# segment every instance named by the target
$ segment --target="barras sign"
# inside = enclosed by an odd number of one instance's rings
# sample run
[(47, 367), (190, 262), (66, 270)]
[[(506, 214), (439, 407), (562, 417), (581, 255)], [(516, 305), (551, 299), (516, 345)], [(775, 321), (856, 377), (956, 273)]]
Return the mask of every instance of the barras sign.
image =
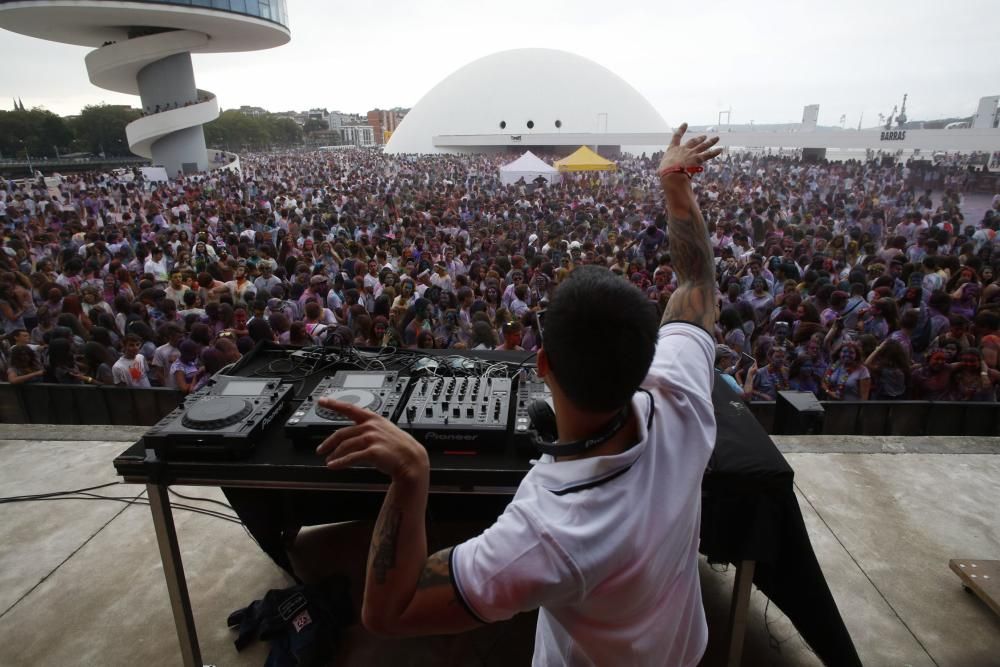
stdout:
[(882, 131), (880, 135), (880, 141), (900, 141), (905, 140), (906, 136), (906, 130), (897, 130), (895, 131)]

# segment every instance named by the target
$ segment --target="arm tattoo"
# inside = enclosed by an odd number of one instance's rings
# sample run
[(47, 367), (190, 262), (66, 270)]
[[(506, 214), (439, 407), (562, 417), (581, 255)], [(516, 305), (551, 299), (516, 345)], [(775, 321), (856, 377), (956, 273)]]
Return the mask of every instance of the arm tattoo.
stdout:
[(431, 587), (451, 584), (450, 569), (450, 558), (452, 547), (437, 552), (428, 557), (417, 585), (418, 590)]
[(395, 567), (398, 536), (402, 520), (402, 512), (394, 509), (378, 525), (372, 539), (369, 556), (370, 564), (376, 583), (385, 584), (388, 571)]
[(676, 319), (694, 323), (710, 331), (715, 321), (715, 274), (712, 250), (705, 225), (699, 214), (695, 210), (690, 219), (669, 218), (669, 229), (670, 253), (678, 280), (678, 287), (670, 297), (664, 315), (663, 324)]

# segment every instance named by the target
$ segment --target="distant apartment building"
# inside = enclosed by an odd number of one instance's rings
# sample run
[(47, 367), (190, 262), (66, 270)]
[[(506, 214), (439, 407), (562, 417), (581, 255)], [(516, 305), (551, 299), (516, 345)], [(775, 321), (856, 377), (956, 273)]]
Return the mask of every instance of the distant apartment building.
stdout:
[(374, 129), (371, 125), (344, 125), (336, 130), (340, 136), (339, 145), (352, 145), (362, 147), (367, 147), (376, 145), (376, 137)]
[(376, 108), (367, 112), (367, 122), (374, 130), (375, 139), (377, 144), (384, 145), (401, 122), (407, 110), (399, 108), (385, 110)]
[(328, 114), (328, 123), (331, 130), (346, 126), (350, 126), (363, 125), (367, 124), (367, 119), (359, 114), (348, 113), (337, 111), (333, 111)]
[[(335, 111), (329, 111), (325, 108), (315, 108), (307, 111), (298, 112), (294, 111), (278, 112), (274, 116), (290, 118), (302, 127), (309, 123), (312, 128), (308, 133), (307, 143), (317, 146), (352, 146), (367, 147), (379, 145), (377, 138), (380, 136), (363, 115)], [(321, 130), (315, 129), (317, 121), (324, 124), (327, 128)]]

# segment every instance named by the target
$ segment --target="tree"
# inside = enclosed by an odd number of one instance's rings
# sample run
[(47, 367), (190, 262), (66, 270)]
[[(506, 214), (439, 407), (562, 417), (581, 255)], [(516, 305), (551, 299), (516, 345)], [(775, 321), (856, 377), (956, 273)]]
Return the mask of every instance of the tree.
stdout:
[(302, 139), (302, 129), (290, 119), (269, 114), (260, 116), (249, 116), (235, 110), (222, 111), (217, 119), (205, 125), (206, 144), (211, 147), (235, 151), (243, 149), (256, 149), (274, 145), (286, 146), (301, 143)]
[(303, 129), (305, 133), (309, 134), (322, 131), (329, 129), (327, 123), (321, 120), (315, 119), (310, 119), (305, 122)]
[(8, 158), (25, 157), (26, 150), (32, 157), (54, 157), (57, 151), (65, 152), (71, 145), (74, 135), (65, 120), (49, 111), (39, 108), (28, 110), (0, 111), (0, 154)]
[(269, 135), (273, 144), (285, 146), (299, 144), (303, 141), (303, 130), (296, 122), (289, 118), (270, 115), (262, 117), (262, 121), (266, 124)]
[(108, 156), (131, 156), (124, 127), (141, 116), (141, 112), (137, 109), (122, 105), (86, 105), (78, 117), (73, 119), (72, 126), (76, 139), (76, 144), (79, 150), (99, 154), (103, 153)]

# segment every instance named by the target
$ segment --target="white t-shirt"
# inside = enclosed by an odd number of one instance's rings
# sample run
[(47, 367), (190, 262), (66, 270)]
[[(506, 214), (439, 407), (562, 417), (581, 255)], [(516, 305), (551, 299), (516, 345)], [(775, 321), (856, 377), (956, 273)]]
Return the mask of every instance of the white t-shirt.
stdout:
[(144, 388), (148, 388), (151, 386), (147, 376), (148, 369), (145, 357), (140, 353), (130, 360), (123, 356), (118, 359), (112, 367), (113, 380), (116, 385), (123, 385)]
[(168, 278), (168, 271), (165, 257), (161, 258), (160, 262), (156, 262), (151, 256), (144, 264), (144, 272), (152, 274), (156, 282), (167, 282)]
[(697, 566), (700, 525), (702, 477), (715, 443), (716, 428), (711, 397), (715, 343), (706, 332), (690, 324), (675, 322), (661, 328), (654, 361), (640, 391), (633, 398), (633, 407), (641, 422), (639, 443), (620, 454), (558, 462), (544, 454), (523, 480), (512, 502), (491, 528), (453, 549), (451, 571), (456, 594), (475, 617), (484, 622), (501, 621), (523, 611), (539, 608), (533, 665), (695, 665), (701, 660), (708, 638)]
[(169, 371), (173, 363), (179, 358), (180, 350), (166, 342), (164, 345), (157, 347), (152, 360), (152, 366), (161, 368), (163, 373), (163, 386), (171, 389), (176, 388), (176, 383), (172, 373)]

